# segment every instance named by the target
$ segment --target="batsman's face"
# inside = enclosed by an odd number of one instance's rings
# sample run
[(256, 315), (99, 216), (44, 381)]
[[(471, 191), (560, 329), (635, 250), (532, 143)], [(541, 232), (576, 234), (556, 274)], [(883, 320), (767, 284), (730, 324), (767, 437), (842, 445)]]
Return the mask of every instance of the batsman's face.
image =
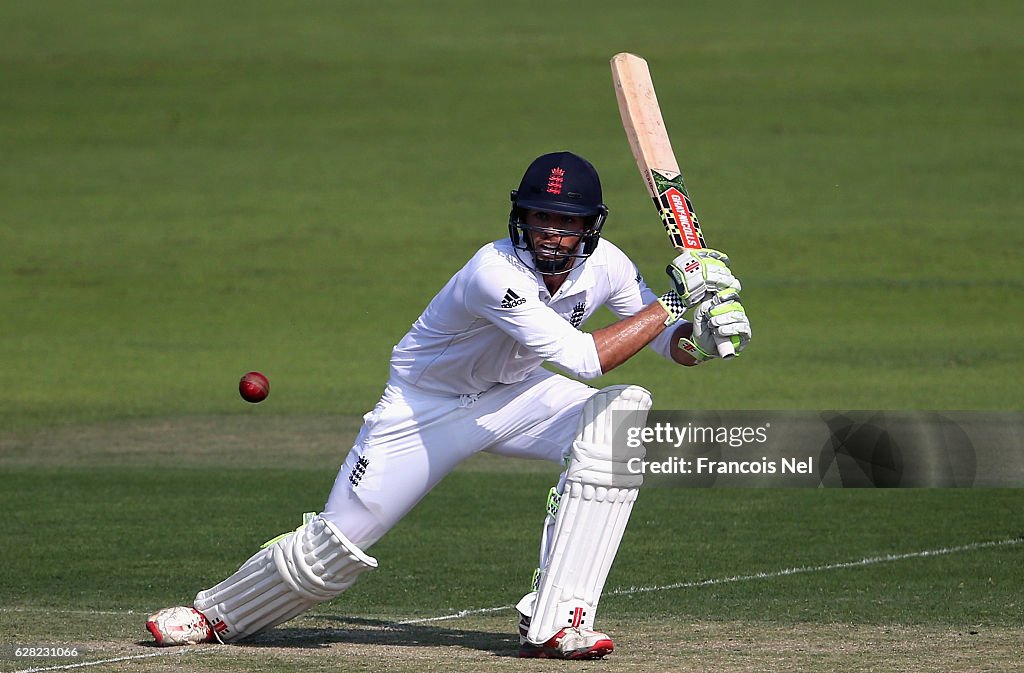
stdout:
[(531, 210), (526, 213), (525, 229), (530, 237), (534, 255), (538, 263), (547, 263), (567, 262), (569, 257), (577, 248), (587, 225), (584, 217)]

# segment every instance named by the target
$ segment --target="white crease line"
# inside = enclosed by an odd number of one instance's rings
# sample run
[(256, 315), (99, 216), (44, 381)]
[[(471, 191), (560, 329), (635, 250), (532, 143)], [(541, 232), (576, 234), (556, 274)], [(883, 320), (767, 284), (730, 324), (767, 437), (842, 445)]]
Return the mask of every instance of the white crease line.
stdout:
[[(800, 574), (862, 567), (911, 559), (934, 557), (1003, 546), (1012, 546), (1024, 543), (1024, 537), (992, 541), (899, 554), (868, 557), (855, 561), (835, 563), (816, 566), (802, 566), (775, 571), (654, 586), (621, 588), (610, 591), (604, 595), (628, 595), (688, 588), (696, 588), (748, 581), (771, 579)], [(45, 671), (68, 670), (110, 663), (150, 658), (174, 654), (184, 654), (200, 650), (192, 648), (175, 648), (142, 655), (129, 655), (117, 658), (48, 667), (24, 669), (13, 673), (41, 673)], [(399, 621), (395, 625), (408, 625), (444, 621), (475, 615), (485, 614), (514, 609), (514, 604), (494, 607), (462, 610), (448, 615)], [(18, 608), (5, 608), (0, 611), (26, 611)], [(121, 613), (97, 613), (91, 614), (125, 614)]]
[[(1012, 538), (1004, 540), (974, 543), (965, 545), (898, 554), (868, 557), (855, 561), (812, 566), (795, 567), (782, 570), (695, 581), (674, 583), (665, 585), (632, 587), (616, 589), (605, 593), (605, 595), (629, 595), (688, 588), (696, 588), (748, 581), (771, 579), (800, 574), (854, 568), (912, 559), (933, 557), (1002, 546), (1011, 546), (1024, 543), (1024, 538)], [(475, 615), (484, 614), (513, 609), (514, 605), (462, 610), (456, 613), (434, 617), (406, 620), (396, 623), (401, 625), (445, 621)]]
[(495, 612), (509, 610), (515, 607), (514, 605), (506, 605), (496, 607), (462, 610), (456, 613), (436, 617), (420, 618), (400, 621), (395, 623), (399, 625), (407, 625), (432, 622), (451, 620), (473, 615), (485, 614)]

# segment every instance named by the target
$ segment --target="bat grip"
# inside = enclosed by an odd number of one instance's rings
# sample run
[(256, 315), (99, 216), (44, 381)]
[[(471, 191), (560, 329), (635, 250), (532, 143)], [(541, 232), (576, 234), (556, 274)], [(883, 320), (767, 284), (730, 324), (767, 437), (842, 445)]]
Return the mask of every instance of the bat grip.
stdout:
[(729, 359), (735, 357), (735, 350), (731, 340), (727, 337), (723, 337), (715, 336), (714, 339), (719, 356), (724, 359)]

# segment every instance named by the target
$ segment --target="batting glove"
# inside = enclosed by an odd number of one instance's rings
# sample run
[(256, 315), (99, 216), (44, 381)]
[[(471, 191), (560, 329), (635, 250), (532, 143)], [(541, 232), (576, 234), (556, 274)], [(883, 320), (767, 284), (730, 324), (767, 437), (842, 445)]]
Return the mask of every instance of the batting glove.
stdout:
[(690, 338), (679, 339), (678, 347), (691, 355), (699, 364), (717, 356), (716, 337), (730, 340), (737, 355), (748, 346), (751, 336), (751, 327), (743, 306), (735, 293), (728, 292), (724, 295), (716, 295), (705, 301), (696, 309), (693, 319), (693, 331)]
[(673, 287), (658, 299), (669, 315), (664, 324), (669, 325), (679, 320), (688, 309), (701, 303), (712, 293), (727, 292), (738, 293), (741, 288), (740, 282), (729, 269), (729, 257), (722, 252), (705, 248), (687, 250), (675, 258), (666, 268)]

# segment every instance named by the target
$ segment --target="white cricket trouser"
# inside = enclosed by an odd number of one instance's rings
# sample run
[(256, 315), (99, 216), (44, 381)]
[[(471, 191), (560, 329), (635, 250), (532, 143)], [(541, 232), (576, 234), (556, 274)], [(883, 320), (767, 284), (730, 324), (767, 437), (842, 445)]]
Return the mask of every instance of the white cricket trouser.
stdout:
[(353, 543), (365, 551), (378, 540), (463, 460), (482, 450), (509, 456), (561, 462), (576, 434), (579, 414), (584, 402), (596, 392), (595, 388), (540, 368), (524, 381), (508, 385), (501, 384), (479, 395), (450, 396), (427, 392), (392, 378), (376, 408), (364, 416), (364, 425), (338, 474), (321, 516), (332, 522)]

